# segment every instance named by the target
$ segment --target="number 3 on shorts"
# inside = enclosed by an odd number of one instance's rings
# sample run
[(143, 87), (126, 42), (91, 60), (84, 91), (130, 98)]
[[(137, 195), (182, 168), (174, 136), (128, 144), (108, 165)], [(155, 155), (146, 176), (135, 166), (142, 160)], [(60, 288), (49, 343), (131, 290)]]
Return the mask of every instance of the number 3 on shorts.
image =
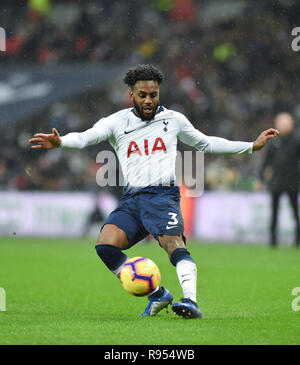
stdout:
[(170, 215), (172, 220), (168, 221), (168, 225), (172, 225), (173, 226), (177, 224), (178, 222), (177, 218), (175, 217), (177, 217), (177, 213), (175, 213), (169, 212), (168, 215)]

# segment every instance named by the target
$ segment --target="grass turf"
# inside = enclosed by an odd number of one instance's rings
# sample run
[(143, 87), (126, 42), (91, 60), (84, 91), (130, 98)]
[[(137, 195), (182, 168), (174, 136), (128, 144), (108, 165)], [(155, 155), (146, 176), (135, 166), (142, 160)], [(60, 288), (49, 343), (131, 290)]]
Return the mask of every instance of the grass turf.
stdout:
[[(188, 248), (198, 265), (198, 303), (204, 319), (186, 320), (175, 316), (170, 309), (169, 314), (164, 310), (155, 317), (138, 317), (147, 304), (147, 299), (133, 297), (125, 292), (118, 281), (97, 257), (92, 240), (76, 239), (46, 239), (9, 237), (0, 239), (0, 286), (6, 290), (7, 304), (7, 312), (0, 312), (0, 344), (50, 344), (153, 345), (247, 344), (300, 344), (300, 312), (291, 311), (292, 289), (300, 286), (300, 251), (290, 247), (279, 247), (273, 250), (268, 247), (255, 245), (217, 244), (199, 244), (192, 242), (188, 244)], [(146, 256), (155, 261), (159, 267), (162, 275), (162, 284), (172, 292), (176, 302), (182, 295), (175, 269), (169, 262), (167, 256), (157, 244), (153, 242), (139, 244), (127, 251), (128, 256)]]

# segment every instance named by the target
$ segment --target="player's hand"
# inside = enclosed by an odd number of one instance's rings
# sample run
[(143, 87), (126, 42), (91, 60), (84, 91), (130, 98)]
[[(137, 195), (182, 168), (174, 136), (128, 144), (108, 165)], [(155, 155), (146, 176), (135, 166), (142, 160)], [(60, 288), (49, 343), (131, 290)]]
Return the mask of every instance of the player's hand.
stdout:
[(29, 139), (29, 143), (33, 144), (32, 148), (35, 149), (52, 149), (57, 147), (61, 144), (61, 140), (60, 136), (58, 132), (54, 127), (52, 130), (52, 134), (50, 134), (38, 133), (34, 135), (34, 138)]
[(279, 134), (279, 132), (277, 129), (271, 128), (270, 129), (263, 131), (257, 138), (254, 142), (253, 147), (253, 151), (259, 150), (263, 148), (267, 143), (270, 139), (276, 138)]

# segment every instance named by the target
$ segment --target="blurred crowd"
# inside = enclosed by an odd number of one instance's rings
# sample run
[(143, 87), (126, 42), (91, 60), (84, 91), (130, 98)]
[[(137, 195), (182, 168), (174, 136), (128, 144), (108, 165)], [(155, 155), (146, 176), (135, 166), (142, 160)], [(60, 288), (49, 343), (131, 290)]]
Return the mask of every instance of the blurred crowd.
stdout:
[[(253, 141), (262, 130), (273, 126), (274, 115), (280, 111), (292, 112), (297, 124), (300, 119), (300, 81), (296, 76), (300, 66), (300, 55), (291, 49), (291, 30), (296, 26), (300, 13), (300, 4), (297, 0), (273, 1), (262, 1), (256, 2), (243, 0), (226, 2), (183, 0), (137, 0), (127, 1), (105, 0), (90, 1), (68, 0), (29, 0), (26, 6), (20, 6), (20, 1), (4, 1), (0, 5), (0, 24), (7, 30), (7, 52), (0, 54), (0, 67), (16, 67), (30, 65), (49, 66), (61, 66), (72, 63), (124, 63), (133, 66), (139, 63), (153, 63), (165, 73), (165, 81), (161, 89), (161, 103), (167, 107), (184, 113), (199, 130), (208, 135), (214, 135), (234, 140)], [(93, 190), (97, 189), (95, 176), (99, 168), (95, 158), (98, 151), (110, 147), (108, 143), (81, 151), (31, 151), (27, 142), (32, 133), (40, 131), (49, 132), (54, 126), (62, 133), (85, 130), (102, 117), (129, 105), (125, 86), (115, 82), (108, 88), (95, 90), (70, 100), (62, 100), (36, 116), (18, 122), (1, 132), (0, 189), (37, 190)], [(205, 177), (206, 189), (254, 189), (256, 177), (264, 152), (252, 156), (205, 156)]]

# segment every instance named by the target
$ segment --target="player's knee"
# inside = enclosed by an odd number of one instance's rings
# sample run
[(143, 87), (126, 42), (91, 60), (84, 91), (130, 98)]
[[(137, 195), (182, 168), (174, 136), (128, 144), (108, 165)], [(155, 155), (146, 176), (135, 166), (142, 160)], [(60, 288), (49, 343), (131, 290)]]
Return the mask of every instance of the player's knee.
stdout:
[(129, 244), (126, 233), (118, 227), (114, 225), (108, 224), (106, 225), (105, 225), (101, 231), (98, 239), (96, 245), (109, 245), (117, 247), (121, 249), (125, 249), (129, 247)]

